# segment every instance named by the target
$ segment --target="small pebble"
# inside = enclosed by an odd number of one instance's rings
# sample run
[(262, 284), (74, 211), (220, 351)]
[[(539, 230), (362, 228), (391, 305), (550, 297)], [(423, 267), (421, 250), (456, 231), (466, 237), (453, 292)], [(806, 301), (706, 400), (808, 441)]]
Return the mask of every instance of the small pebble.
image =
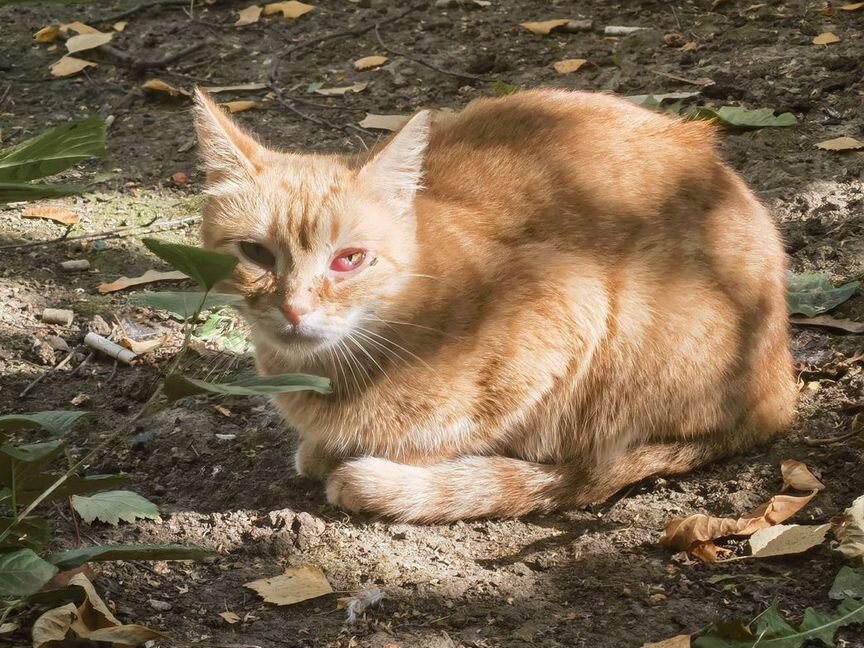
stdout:
[(49, 324), (56, 324), (66, 326), (70, 325), (73, 321), (74, 315), (73, 311), (64, 309), (45, 308), (42, 313), (42, 321)]
[(54, 335), (48, 335), (44, 338), (44, 342), (48, 344), (53, 350), (58, 351), (68, 351), (69, 349), (67, 342), (62, 338), (58, 336)]
[(149, 603), (151, 607), (159, 611), (168, 611), (172, 609), (172, 604), (168, 602), (162, 601), (155, 599), (149, 599)]
[(86, 271), (90, 269), (90, 262), (85, 259), (76, 259), (74, 260), (69, 260), (61, 262), (60, 265), (61, 269), (65, 272), (71, 272)]

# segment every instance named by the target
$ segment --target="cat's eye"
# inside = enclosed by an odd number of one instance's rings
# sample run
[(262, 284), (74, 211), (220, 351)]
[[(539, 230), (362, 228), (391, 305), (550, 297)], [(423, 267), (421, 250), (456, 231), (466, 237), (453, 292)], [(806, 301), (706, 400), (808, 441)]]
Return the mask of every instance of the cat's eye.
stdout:
[(356, 248), (352, 248), (339, 251), (331, 261), (330, 268), (332, 271), (344, 273), (354, 271), (363, 265), (367, 258), (368, 251)]
[(258, 243), (250, 241), (244, 241), (239, 244), (241, 252), (251, 261), (265, 268), (271, 268), (275, 266), (276, 259), (272, 252), (262, 245)]

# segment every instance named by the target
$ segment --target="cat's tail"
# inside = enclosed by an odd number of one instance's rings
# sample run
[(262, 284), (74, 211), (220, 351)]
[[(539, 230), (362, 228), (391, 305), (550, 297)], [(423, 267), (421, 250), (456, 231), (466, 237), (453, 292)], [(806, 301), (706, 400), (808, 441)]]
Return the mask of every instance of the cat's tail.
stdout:
[(424, 466), (400, 464), (385, 459), (366, 457), (348, 461), (333, 473), (328, 481), (327, 491), (329, 502), (355, 512), (368, 512), (405, 522), (436, 523), (483, 517), (513, 517), (535, 512), (546, 512), (562, 508), (574, 508), (602, 502), (626, 486), (651, 476), (683, 473), (731, 451), (720, 444), (694, 441), (686, 443), (655, 444), (632, 450), (590, 467), (575, 464), (551, 465), (495, 456), (469, 456)]

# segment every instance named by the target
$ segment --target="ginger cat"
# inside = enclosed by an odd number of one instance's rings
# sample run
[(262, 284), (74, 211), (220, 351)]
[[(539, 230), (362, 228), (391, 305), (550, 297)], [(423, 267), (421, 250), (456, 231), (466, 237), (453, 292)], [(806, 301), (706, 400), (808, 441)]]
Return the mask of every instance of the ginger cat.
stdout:
[(197, 130), (209, 181), (202, 233), (206, 247), (240, 257), (230, 288), (242, 294), (262, 374), (301, 372), (327, 376), (333, 381), (333, 394), (295, 393), (274, 397), (287, 423), (300, 434), (295, 466), (300, 474), (327, 479), (327, 496), (332, 504), (406, 521), (439, 522), (487, 516), (513, 516), (601, 502), (625, 486), (654, 475), (678, 474), (772, 438), (791, 424), (796, 398), (788, 341), (784, 252), (772, 220), (745, 184), (717, 155), (712, 124), (676, 120), (608, 95), (536, 89), (504, 98), (476, 100), (460, 113), (434, 120), (422, 111), (382, 146), (359, 156), (303, 155), (276, 151), (257, 143), (202, 93), (197, 99)]

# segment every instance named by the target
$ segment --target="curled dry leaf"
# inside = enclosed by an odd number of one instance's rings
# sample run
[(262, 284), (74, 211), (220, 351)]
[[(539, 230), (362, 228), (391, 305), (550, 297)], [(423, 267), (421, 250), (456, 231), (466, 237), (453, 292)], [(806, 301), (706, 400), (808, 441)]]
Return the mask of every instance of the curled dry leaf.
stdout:
[(102, 284), (97, 287), (97, 291), (101, 294), (105, 294), (114, 292), (134, 286), (169, 280), (174, 281), (187, 279), (187, 275), (178, 271), (171, 271), (165, 272), (153, 270), (149, 270), (140, 276), (132, 278), (124, 276), (112, 282)]
[(234, 24), (235, 27), (239, 27), (246, 26), (257, 23), (262, 13), (263, 8), (257, 5), (251, 5), (239, 11), (239, 15), (237, 20)]
[(128, 24), (126, 21), (117, 21), (119, 22), (114, 23), (112, 27), (116, 32), (124, 32)]
[(555, 30), (561, 28), (569, 23), (570, 19), (556, 19), (537, 22), (529, 22), (521, 23), (520, 26), (535, 34), (547, 36)]
[(291, 0), (286, 2), (279, 2), (267, 4), (263, 9), (263, 14), (266, 16), (281, 12), (284, 19), (289, 20), (294, 19), (313, 11), (316, 7), (295, 0)]
[(858, 334), (864, 333), (864, 323), (848, 319), (836, 318), (826, 315), (819, 315), (812, 317), (790, 317), (790, 322), (795, 325), (812, 326), (824, 328), (841, 330), (849, 333)]
[(77, 35), (67, 40), (66, 47), (70, 54), (97, 48), (110, 42), (114, 35), (110, 33), (95, 32), (97, 33), (86, 33)]
[(233, 612), (228, 611), (226, 612), (219, 613), (219, 616), (229, 624), (235, 624), (241, 621), (241, 617)]
[(66, 208), (53, 206), (30, 206), (21, 215), (26, 218), (35, 218), (52, 220), (67, 226), (77, 224), (80, 220), (79, 216)]
[(555, 71), (561, 74), (567, 74), (575, 72), (581, 68), (588, 61), (585, 59), (565, 59), (552, 64)]
[(63, 77), (75, 75), (88, 67), (96, 67), (96, 63), (67, 55), (63, 57), (50, 66), (50, 71), (53, 76), (58, 77)]
[(864, 148), (864, 142), (851, 137), (839, 137), (832, 139), (823, 141), (816, 144), (816, 148), (827, 150), (841, 151), (848, 150), (856, 150)]
[(856, 2), (858, 3), (853, 3), (840, 6), (839, 9), (845, 11), (856, 11), (861, 10), (864, 6), (864, 2)]
[(59, 27), (55, 25), (50, 25), (38, 30), (33, 37), (35, 42), (39, 44), (51, 44), (60, 35), (61, 31)]
[(690, 552), (693, 556), (706, 563), (714, 563), (734, 553), (726, 548), (717, 546), (713, 541), (707, 541), (705, 542), (699, 542), (690, 548)]
[(817, 491), (822, 490), (826, 487), (820, 480), (815, 477), (805, 464), (799, 461), (790, 459), (782, 461), (780, 466), (783, 483), (783, 491), (790, 488), (803, 491)]
[(353, 65), (356, 70), (361, 71), (372, 69), (380, 66), (386, 63), (389, 59), (385, 56), (377, 55), (370, 55), (356, 60)]
[(689, 635), (681, 634), (661, 641), (644, 643), (641, 648), (690, 648), (691, 644), (691, 636)]
[(137, 355), (141, 355), (157, 349), (166, 343), (169, 337), (167, 334), (163, 336), (155, 339), (144, 340), (138, 341), (127, 337), (123, 337), (118, 340), (119, 344), (128, 349)]
[(245, 584), (245, 586), (257, 592), (267, 602), (282, 606), (292, 604), (326, 595), (333, 591), (326, 577), (320, 567), (312, 565), (288, 568), (282, 575), (258, 580)]
[(242, 112), (258, 108), (259, 104), (257, 102), (245, 100), (240, 100), (236, 101), (232, 101), (221, 103), (220, 105), (225, 108), (231, 113), (235, 113)]
[(816, 45), (826, 45), (835, 44), (841, 42), (841, 38), (835, 34), (831, 32), (826, 32), (821, 34), (820, 34), (813, 39), (812, 43)]
[(180, 96), (190, 97), (191, 93), (183, 89), (174, 86), (160, 79), (151, 79), (143, 83), (141, 87), (148, 91), (165, 93), (175, 97)]
[(839, 542), (838, 550), (849, 559), (864, 565), (864, 495), (855, 500), (851, 506), (845, 510), (843, 514), (831, 520), (832, 524), (832, 530)]
[(67, 23), (60, 26), (60, 30), (65, 33), (71, 31), (80, 34), (96, 34), (101, 33), (100, 31), (79, 21), (75, 21), (73, 22)]
[(314, 91), (315, 93), (327, 96), (340, 96), (349, 93), (358, 93), (364, 90), (368, 87), (368, 83), (362, 82), (358, 82), (350, 86), (329, 88), (316, 88)]
[(392, 131), (397, 130), (403, 126), (410, 120), (410, 116), (406, 115), (380, 115), (367, 113), (363, 120), (359, 122), (360, 126), (365, 128)]

